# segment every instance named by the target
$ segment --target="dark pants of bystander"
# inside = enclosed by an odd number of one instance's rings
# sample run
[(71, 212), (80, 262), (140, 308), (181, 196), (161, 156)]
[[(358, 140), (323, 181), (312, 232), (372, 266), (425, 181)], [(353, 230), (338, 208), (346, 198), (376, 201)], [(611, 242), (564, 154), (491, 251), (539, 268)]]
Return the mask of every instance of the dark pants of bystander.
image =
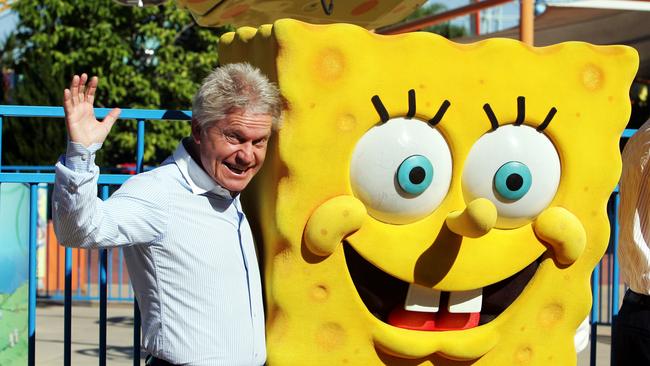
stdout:
[(613, 362), (612, 366), (646, 366), (650, 365), (650, 296), (636, 293), (628, 289), (624, 297), (623, 303), (617, 317), (614, 320), (612, 331), (612, 340)]

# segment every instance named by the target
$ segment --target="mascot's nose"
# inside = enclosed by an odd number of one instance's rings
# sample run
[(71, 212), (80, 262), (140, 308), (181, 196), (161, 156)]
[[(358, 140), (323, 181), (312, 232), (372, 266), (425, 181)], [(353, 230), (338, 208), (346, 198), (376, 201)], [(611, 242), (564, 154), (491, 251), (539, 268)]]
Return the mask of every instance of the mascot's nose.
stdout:
[(451, 231), (459, 235), (466, 237), (475, 238), (480, 237), (486, 234), (495, 226), (497, 219), (497, 210), (495, 206), (490, 200), (483, 198), (479, 198), (470, 202), (463, 211), (453, 211), (449, 213), (446, 219), (446, 224)]

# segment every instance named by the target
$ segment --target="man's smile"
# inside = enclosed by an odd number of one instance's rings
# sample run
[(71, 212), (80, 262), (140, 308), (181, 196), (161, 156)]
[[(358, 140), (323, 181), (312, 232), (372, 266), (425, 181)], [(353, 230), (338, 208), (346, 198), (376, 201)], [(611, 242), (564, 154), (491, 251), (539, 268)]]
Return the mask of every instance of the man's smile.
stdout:
[(231, 172), (237, 175), (240, 175), (244, 173), (249, 169), (251, 169), (247, 167), (243, 167), (232, 164), (225, 162), (223, 162), (223, 165), (227, 167)]

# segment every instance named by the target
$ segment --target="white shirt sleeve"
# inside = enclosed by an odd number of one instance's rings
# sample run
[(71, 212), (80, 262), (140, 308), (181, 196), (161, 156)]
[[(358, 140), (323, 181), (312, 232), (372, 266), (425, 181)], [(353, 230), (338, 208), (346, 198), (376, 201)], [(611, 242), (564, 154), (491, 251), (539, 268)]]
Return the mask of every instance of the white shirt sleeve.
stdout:
[(97, 183), (100, 169), (94, 163), (96, 152), (102, 144), (93, 144), (87, 148), (77, 143), (69, 142), (65, 157), (61, 158), (55, 167), (56, 176), (52, 200), (52, 207), (54, 227), (58, 241), (65, 246), (86, 248), (111, 247), (153, 243), (165, 233), (168, 216), (168, 194), (162, 186), (155, 178), (155, 173), (135, 176), (127, 181), (108, 200), (103, 201), (97, 197)]
[(591, 327), (589, 321), (589, 316), (587, 316), (581, 323), (576, 331), (574, 338), (574, 344), (577, 354), (587, 348), (590, 340), (590, 335)]

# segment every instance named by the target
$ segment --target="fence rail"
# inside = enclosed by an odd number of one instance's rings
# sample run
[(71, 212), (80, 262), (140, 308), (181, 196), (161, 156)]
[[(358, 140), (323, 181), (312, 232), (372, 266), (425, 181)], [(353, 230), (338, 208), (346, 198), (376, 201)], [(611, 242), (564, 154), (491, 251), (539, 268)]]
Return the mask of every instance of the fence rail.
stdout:
[[(108, 301), (134, 301), (133, 365), (140, 365), (140, 315), (130, 287), (123, 291), (124, 282), (128, 282), (123, 270), (123, 258), (121, 250), (100, 250), (86, 251), (85, 263), (89, 266), (86, 271), (86, 294), (82, 294), (81, 283), (82, 254), (77, 253), (77, 283), (73, 284), (73, 265), (74, 259), (73, 248), (64, 248), (64, 289), (62, 293), (58, 287), (56, 291), (42, 290), (40, 296), (64, 300), (64, 365), (69, 366), (71, 361), (71, 308), (73, 300), (99, 300), (99, 315), (100, 319), (99, 336), (99, 366), (106, 366), (106, 314)], [(43, 117), (62, 119), (64, 116), (63, 107), (22, 106), (0, 105), (0, 183), (21, 183), (29, 186), (30, 211), (29, 216), (29, 295), (28, 318), (28, 365), (35, 366), (35, 314), (37, 294), (36, 258), (37, 228), (37, 206), (39, 185), (52, 185), (54, 181), (53, 166), (2, 166), (2, 134), (3, 120), (8, 117), (16, 118)], [(593, 307), (590, 315), (591, 331), (591, 365), (596, 365), (596, 332), (598, 326), (611, 326), (613, 317), (617, 314), (622, 296), (620, 285), (617, 253), (618, 239), (618, 191), (612, 193), (608, 208), (611, 228), (610, 243), (605, 255), (592, 274), (592, 285)], [(143, 160), (145, 141), (145, 123), (170, 120), (191, 120), (191, 111), (123, 109), (119, 119), (137, 119), (137, 144), (135, 154), (135, 173), (143, 171)], [(99, 176), (100, 197), (106, 200), (109, 196), (109, 187), (120, 185), (129, 178), (131, 174), (114, 174), (110, 172)], [(95, 108), (97, 118), (104, 118), (111, 110), (106, 108)], [(97, 290), (90, 288), (93, 266), (96, 266)], [(625, 139), (633, 135), (637, 130), (626, 129), (620, 138)], [(73, 295), (73, 287), (77, 291)], [(117, 273), (113, 272), (116, 265)]]

